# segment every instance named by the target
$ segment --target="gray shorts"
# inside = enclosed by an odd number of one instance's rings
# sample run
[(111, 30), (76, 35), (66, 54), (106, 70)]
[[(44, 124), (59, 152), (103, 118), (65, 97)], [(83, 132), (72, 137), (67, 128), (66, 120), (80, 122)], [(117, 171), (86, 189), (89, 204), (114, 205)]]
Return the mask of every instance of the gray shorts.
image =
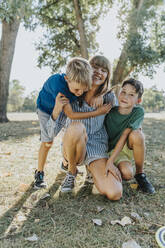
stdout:
[(39, 109), (37, 109), (38, 119), (39, 117), (40, 128), (41, 134), (40, 136), (41, 142), (52, 142), (54, 138), (55, 137), (50, 138), (48, 135), (47, 129), (47, 125), (46, 125), (49, 119), (50, 119), (50, 115), (44, 112)]

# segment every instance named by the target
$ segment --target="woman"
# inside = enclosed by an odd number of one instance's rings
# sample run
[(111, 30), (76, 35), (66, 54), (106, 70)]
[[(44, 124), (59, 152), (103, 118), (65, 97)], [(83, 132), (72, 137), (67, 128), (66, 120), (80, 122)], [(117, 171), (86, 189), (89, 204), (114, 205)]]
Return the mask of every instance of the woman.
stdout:
[[(74, 186), (74, 182), (77, 174), (77, 166), (83, 163), (87, 165), (93, 177), (94, 182), (96, 186), (100, 193), (106, 195), (109, 199), (113, 200), (117, 200), (121, 198), (122, 194), (121, 175), (116, 167), (116, 175), (109, 173), (106, 176), (105, 169), (107, 159), (108, 139), (106, 131), (104, 125), (103, 126), (105, 115), (101, 115), (95, 117), (82, 120), (73, 121), (67, 118), (66, 123), (67, 128), (64, 135), (63, 140), (63, 147), (64, 165), (68, 167), (68, 172), (64, 181), (61, 187), (61, 192), (67, 192), (72, 190)], [(92, 107), (93, 102), (96, 97), (101, 96), (104, 103), (103, 108), (107, 108), (107, 112), (109, 112), (110, 108), (116, 104), (116, 100), (115, 95), (111, 92), (107, 92), (108, 88), (109, 81), (110, 75), (110, 64), (107, 58), (103, 56), (95, 56), (89, 61), (93, 69), (93, 81), (92, 88), (85, 94), (84, 98), (81, 103), (76, 102), (72, 103), (72, 107), (73, 111), (80, 112), (85, 112), (94, 111), (95, 108)], [(50, 136), (52, 131), (58, 132), (61, 128), (63, 124), (64, 115), (60, 114), (58, 118), (54, 123), (51, 119), (49, 124)]]

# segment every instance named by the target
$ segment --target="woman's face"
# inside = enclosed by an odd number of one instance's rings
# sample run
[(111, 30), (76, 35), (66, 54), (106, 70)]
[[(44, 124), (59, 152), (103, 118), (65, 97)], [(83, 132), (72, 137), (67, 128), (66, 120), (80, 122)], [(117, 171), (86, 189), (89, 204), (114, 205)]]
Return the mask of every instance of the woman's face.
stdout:
[(104, 83), (107, 77), (108, 73), (108, 71), (104, 68), (97, 65), (92, 65), (93, 73), (92, 77), (93, 85), (98, 85), (98, 86)]

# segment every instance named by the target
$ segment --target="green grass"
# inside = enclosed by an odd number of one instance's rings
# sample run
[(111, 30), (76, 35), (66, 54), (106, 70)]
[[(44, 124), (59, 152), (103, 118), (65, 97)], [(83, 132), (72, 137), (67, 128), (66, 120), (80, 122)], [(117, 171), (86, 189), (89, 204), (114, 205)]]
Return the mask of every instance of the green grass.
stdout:
[[(165, 130), (164, 119), (146, 118), (144, 122), (143, 128), (146, 138), (147, 151), (145, 165), (145, 170), (149, 178), (153, 183), (156, 189), (156, 194), (151, 196), (144, 194), (140, 191), (131, 189), (130, 184), (136, 182), (132, 180), (129, 182), (124, 182), (124, 191), (123, 198), (117, 202), (113, 202), (98, 194), (93, 190), (91, 185), (84, 185), (85, 169), (80, 168), (84, 174), (78, 176), (76, 187), (74, 192), (70, 194), (59, 194), (59, 187), (65, 175), (59, 171), (60, 162), (62, 158), (60, 148), (61, 136), (57, 137), (51, 150), (50, 151), (45, 172), (46, 179), (48, 183), (48, 189), (44, 189), (40, 191), (34, 191), (32, 188), (33, 177), (34, 171), (37, 165), (37, 156), (40, 143), (39, 138), (39, 125), (37, 120), (26, 120), (26, 114), (24, 120), (16, 120), (6, 124), (0, 124), (0, 166), (1, 170), (0, 179), (0, 247), (18, 247), (22, 248), (26, 247), (53, 248), (84, 248), (88, 247), (93, 248), (120, 248), (124, 242), (133, 239), (143, 248), (158, 248), (155, 239), (155, 233), (160, 226), (165, 225), (165, 206), (164, 202), (165, 190), (165, 174), (164, 170), (165, 162)], [(133, 212), (138, 213), (141, 218), (140, 222), (133, 221), (133, 225), (128, 225), (124, 227), (110, 224), (111, 220), (121, 219), (125, 216), (129, 216)], [(24, 239), (34, 234), (38, 235), (38, 241), (34, 242), (28, 241)], [(97, 218), (103, 220), (103, 226), (98, 226), (94, 225), (92, 220)], [(27, 189), (24, 193), (20, 191), (20, 184), (26, 184)], [(45, 193), (50, 193), (49, 198), (41, 199)], [(102, 207), (105, 209), (100, 212), (96, 211), (98, 206)]]

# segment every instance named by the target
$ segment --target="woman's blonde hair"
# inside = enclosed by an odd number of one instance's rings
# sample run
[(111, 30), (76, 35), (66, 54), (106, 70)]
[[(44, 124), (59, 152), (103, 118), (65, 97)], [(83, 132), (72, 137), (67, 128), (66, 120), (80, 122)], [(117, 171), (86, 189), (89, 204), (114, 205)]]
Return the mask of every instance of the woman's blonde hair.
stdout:
[(108, 88), (110, 81), (111, 68), (110, 61), (105, 57), (101, 55), (96, 55), (92, 57), (89, 61), (89, 62), (91, 66), (96, 66), (94, 65), (104, 68), (106, 71), (107, 69), (107, 77), (103, 84), (99, 86), (98, 90), (97, 88), (96, 96), (99, 95), (103, 94), (104, 93), (108, 90)]
[(67, 65), (66, 70), (66, 75), (69, 80), (80, 84), (89, 87), (87, 88), (91, 88), (92, 82), (92, 68), (88, 61), (86, 59), (78, 57), (75, 57), (71, 59)]

